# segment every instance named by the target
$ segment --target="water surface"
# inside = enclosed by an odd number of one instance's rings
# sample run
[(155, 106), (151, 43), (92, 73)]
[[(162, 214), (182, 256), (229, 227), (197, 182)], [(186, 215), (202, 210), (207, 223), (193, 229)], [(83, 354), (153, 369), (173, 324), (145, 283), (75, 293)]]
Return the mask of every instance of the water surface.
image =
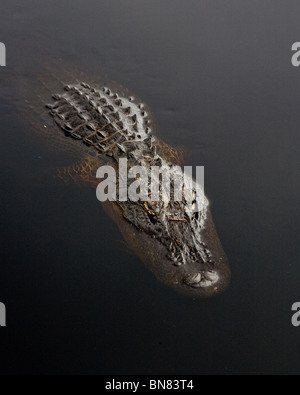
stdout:
[[(203, 1), (67, 1), (38, 2), (13, 0), (0, 6), (0, 39), (7, 47), (7, 67), (0, 67), (1, 203), (1, 240), (0, 299), (7, 307), (7, 328), (1, 328), (1, 373), (139, 374), (298, 374), (300, 360), (300, 330), (291, 326), (291, 305), (299, 299), (299, 137), (300, 69), (291, 66), (291, 44), (299, 39), (299, 2), (295, 1)], [(57, 167), (70, 165), (75, 158), (49, 148), (35, 134), (31, 124), (17, 112), (23, 100), (15, 84), (16, 79), (33, 78), (39, 70), (39, 62), (56, 58), (127, 86), (150, 105), (159, 123), (162, 138), (170, 144), (185, 146), (185, 164), (205, 166), (205, 184), (218, 232), (230, 262), (233, 274), (231, 286), (222, 296), (208, 300), (194, 300), (182, 297), (158, 282), (140, 261), (127, 249), (117, 228), (107, 217), (91, 189), (62, 184), (55, 176)]]

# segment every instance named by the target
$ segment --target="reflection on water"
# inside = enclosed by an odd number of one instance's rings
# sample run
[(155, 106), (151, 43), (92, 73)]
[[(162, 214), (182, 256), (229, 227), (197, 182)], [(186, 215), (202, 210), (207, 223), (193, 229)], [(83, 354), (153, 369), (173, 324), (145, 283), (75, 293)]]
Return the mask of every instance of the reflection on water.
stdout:
[[(7, 66), (0, 69), (1, 154), (1, 238), (0, 299), (8, 309), (8, 324), (1, 336), (1, 347), (3, 351), (2, 372), (38, 373), (171, 373), (175, 374), (262, 373), (298, 373), (299, 359), (297, 329), (291, 326), (291, 306), (299, 297), (298, 200), (298, 120), (300, 97), (298, 69), (292, 67), (289, 59), (290, 40), (297, 41), (299, 5), (292, 2), (288, 8), (274, 2), (271, 6), (246, 0), (242, 5), (235, 1), (190, 3), (189, 8), (177, 1), (162, 3), (155, 1), (149, 2), (75, 2), (71, 10), (66, 1), (38, 8), (33, 0), (23, 3), (12, 1), (5, 6), (0, 18), (1, 40), (7, 46)], [(56, 177), (57, 169), (74, 163), (74, 155), (49, 148), (32, 130), (32, 124), (18, 115), (23, 101), (16, 87), (19, 79), (38, 77), (40, 59), (50, 57), (78, 65), (86, 71), (128, 86), (148, 103), (156, 115), (162, 138), (173, 146), (184, 145), (186, 165), (205, 165), (206, 189), (219, 233), (233, 269), (233, 278), (231, 288), (218, 298), (200, 301), (184, 298), (156, 282), (137, 257), (124, 250), (120, 231), (107, 217), (96, 198), (94, 190), (63, 184)]]

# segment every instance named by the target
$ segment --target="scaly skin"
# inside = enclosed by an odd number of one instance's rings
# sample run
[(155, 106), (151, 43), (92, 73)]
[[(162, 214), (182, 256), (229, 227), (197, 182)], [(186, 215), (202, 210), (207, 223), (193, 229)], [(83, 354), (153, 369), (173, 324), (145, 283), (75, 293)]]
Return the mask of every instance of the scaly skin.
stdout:
[[(149, 199), (145, 202), (137, 202), (130, 200), (111, 203), (108, 210), (113, 219), (117, 222), (127, 242), (161, 281), (179, 291), (191, 296), (210, 297), (222, 292), (228, 285), (230, 280), (230, 269), (224, 252), (215, 229), (207, 200), (203, 193), (196, 197), (195, 187), (192, 201), (183, 198), (182, 202), (176, 202), (173, 197), (175, 185), (171, 184), (171, 200), (154, 202)], [(58, 128), (68, 136), (87, 146), (99, 157), (103, 158), (118, 170), (119, 158), (127, 159), (129, 168), (133, 166), (143, 166), (150, 170), (150, 166), (170, 166), (172, 174), (182, 174), (182, 169), (174, 164), (163, 144), (159, 141), (151, 127), (151, 115), (144, 104), (137, 104), (133, 97), (120, 96), (108, 88), (96, 89), (83, 82), (67, 85), (53, 96), (53, 103), (46, 105)], [(194, 208), (197, 203), (198, 212), (194, 212)], [(117, 177), (117, 186), (120, 181)]]

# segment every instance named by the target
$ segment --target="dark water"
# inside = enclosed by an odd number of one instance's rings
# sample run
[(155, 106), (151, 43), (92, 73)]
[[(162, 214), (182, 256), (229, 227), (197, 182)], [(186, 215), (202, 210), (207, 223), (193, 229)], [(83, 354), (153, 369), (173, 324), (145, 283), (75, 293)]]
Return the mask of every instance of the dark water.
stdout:
[[(13, 0), (0, 3), (0, 39), (7, 47), (7, 67), (0, 67), (1, 161), (1, 236), (0, 301), (7, 306), (7, 328), (0, 328), (1, 373), (147, 374), (298, 374), (300, 361), (300, 329), (291, 325), (291, 304), (300, 300), (299, 227), (299, 152), (300, 69), (291, 65), (291, 45), (299, 40), (299, 1), (180, 1), (168, 0), (58, 1), (46, 2)], [(22, 101), (14, 87), (14, 79), (35, 72), (40, 57), (58, 57), (125, 85), (145, 100), (156, 115), (163, 139), (169, 144), (186, 146), (186, 165), (205, 165), (206, 188), (219, 234), (230, 261), (233, 273), (232, 284), (226, 293), (212, 300), (193, 300), (181, 297), (157, 281), (138, 259), (128, 251), (116, 226), (106, 216), (91, 190), (61, 183), (55, 177), (57, 167), (70, 165), (69, 158), (60, 152), (50, 151), (30, 130), (30, 125), (19, 116), (18, 105)]]

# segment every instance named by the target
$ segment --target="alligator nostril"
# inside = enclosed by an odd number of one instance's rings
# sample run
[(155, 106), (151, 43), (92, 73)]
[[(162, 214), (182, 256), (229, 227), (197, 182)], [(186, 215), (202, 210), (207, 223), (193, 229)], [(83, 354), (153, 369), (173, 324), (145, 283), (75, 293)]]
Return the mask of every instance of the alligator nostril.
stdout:
[(218, 273), (216, 271), (212, 270), (207, 270), (205, 271), (201, 271), (197, 273), (193, 274), (190, 275), (183, 280), (185, 284), (191, 287), (196, 288), (202, 288), (202, 289), (210, 287), (217, 283), (219, 279)]
[(189, 285), (194, 286), (200, 282), (202, 278), (201, 273), (197, 273), (195, 274), (190, 276), (185, 279), (185, 282)]
[(218, 275), (217, 272), (212, 270), (209, 270), (205, 272), (204, 275), (207, 280), (213, 282), (211, 283), (215, 283), (218, 279)]

